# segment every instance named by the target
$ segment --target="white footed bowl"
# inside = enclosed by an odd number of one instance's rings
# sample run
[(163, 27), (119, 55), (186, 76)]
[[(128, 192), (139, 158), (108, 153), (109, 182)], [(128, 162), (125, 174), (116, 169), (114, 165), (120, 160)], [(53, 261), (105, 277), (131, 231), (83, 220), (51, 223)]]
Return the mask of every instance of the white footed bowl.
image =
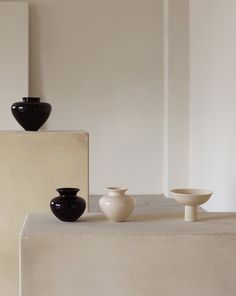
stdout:
[(170, 191), (172, 197), (179, 203), (185, 205), (185, 221), (197, 221), (197, 206), (203, 204), (208, 201), (213, 192), (209, 190), (195, 189), (174, 189)]

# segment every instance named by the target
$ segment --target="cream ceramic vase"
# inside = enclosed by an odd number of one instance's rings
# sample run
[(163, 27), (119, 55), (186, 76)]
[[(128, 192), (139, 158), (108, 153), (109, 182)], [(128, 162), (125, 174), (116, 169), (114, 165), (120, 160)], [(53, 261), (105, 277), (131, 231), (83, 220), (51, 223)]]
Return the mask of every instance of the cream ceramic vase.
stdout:
[(112, 221), (116, 222), (120, 222), (125, 221), (132, 212), (134, 208), (134, 201), (132, 197), (124, 193), (128, 190), (127, 188), (115, 187), (108, 187), (107, 189), (106, 187), (107, 193), (107, 194), (101, 197), (99, 201), (99, 205), (102, 211), (107, 218)]

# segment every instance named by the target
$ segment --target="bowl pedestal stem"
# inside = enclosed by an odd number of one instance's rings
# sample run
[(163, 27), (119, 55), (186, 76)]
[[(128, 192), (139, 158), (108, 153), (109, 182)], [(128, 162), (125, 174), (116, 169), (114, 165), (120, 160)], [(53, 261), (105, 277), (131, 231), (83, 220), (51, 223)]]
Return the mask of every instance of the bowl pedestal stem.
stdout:
[(189, 221), (194, 222), (192, 221), (197, 221), (197, 206), (187, 206), (186, 204), (185, 209), (185, 221)]

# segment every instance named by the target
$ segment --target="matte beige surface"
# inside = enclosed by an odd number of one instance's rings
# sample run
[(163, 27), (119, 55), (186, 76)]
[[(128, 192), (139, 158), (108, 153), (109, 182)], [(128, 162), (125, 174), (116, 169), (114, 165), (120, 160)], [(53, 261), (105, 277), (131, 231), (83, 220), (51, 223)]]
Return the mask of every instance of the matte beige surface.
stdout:
[(27, 212), (34, 211), (39, 211), (50, 212), (49, 203), (52, 198), (59, 194), (54, 190), (59, 187), (79, 187), (81, 190), (80, 195), (87, 200), (88, 196), (88, 134), (85, 132), (76, 131), (74, 132), (0, 132), (0, 160), (1, 168), (0, 172), (1, 202), (0, 229), (0, 295), (14, 296), (18, 295), (18, 234)]
[[(18, 124), (14, 119), (10, 111), (11, 104), (25, 96), (28, 96), (29, 53), (29, 22), (28, 18), (29, 12), (28, 3), (21, 1), (0, 1), (0, 46), (1, 44), (0, 53), (0, 103), (1, 101), (0, 116), (1, 121), (0, 128), (9, 130), (16, 129), (20, 126)], [(3, 285), (0, 285), (0, 294), (6, 295), (1, 289)]]
[(99, 295), (108, 296), (141, 296), (145, 295), (184, 296), (191, 296), (208, 295), (220, 296), (224, 295), (231, 296), (235, 295), (236, 285), (235, 281), (236, 263), (235, 251), (236, 245), (236, 215), (231, 213), (199, 213), (199, 222), (187, 223), (183, 222), (183, 213), (143, 213), (139, 210), (130, 217), (129, 222), (119, 223), (108, 222), (100, 213), (86, 214), (79, 223), (63, 223), (55, 219), (52, 215), (42, 214), (31, 214), (26, 221), (21, 233), (20, 241), (21, 245), (21, 296), (56, 296), (74, 295), (89, 296), (95, 296)]
[(164, 61), (164, 148), (164, 158), (163, 189), (164, 194), (168, 196), (170, 188), (178, 188), (181, 186), (188, 187), (189, 165), (189, 78), (189, 0), (164, 0)]
[[(28, 56), (29, 39), (28, 32), (28, 15), (29, 11), (27, 2), (4, 1), (0, 1), (0, 92), (0, 100), (1, 104), (0, 113), (0, 129), (14, 129), (19, 128), (19, 125), (13, 117), (10, 110), (11, 104), (24, 96), (28, 96), (28, 67), (29, 69)], [(0, 182), (2, 191), (0, 199), (1, 203), (0, 218), (0, 296), (14, 296), (18, 295), (17, 260), (17, 235), (20, 223), (17, 228), (11, 225), (17, 223), (18, 219), (15, 213), (18, 209), (20, 202), (17, 191), (15, 191), (11, 201), (9, 196), (3, 186), (10, 183), (11, 175), (14, 171), (7, 175), (6, 171), (9, 159), (6, 158), (6, 152), (2, 153), (2, 141), (0, 141), (0, 173), (1, 177)], [(14, 199), (15, 205), (10, 213), (10, 206)], [(15, 184), (9, 190), (10, 195), (14, 190)], [(11, 220), (16, 216), (17, 222)], [(6, 149), (9, 150), (11, 149), (7, 144)]]

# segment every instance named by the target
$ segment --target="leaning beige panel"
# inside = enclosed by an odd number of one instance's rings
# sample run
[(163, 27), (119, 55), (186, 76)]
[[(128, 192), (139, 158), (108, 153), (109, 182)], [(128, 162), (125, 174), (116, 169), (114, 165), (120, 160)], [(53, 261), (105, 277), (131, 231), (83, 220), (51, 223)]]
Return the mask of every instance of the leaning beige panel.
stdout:
[(13, 296), (18, 295), (18, 234), (26, 213), (30, 211), (50, 211), (49, 206), (49, 202), (53, 197), (57, 196), (56, 188), (61, 187), (79, 187), (81, 190), (80, 195), (88, 201), (88, 133), (84, 132), (0, 132), (0, 181), (1, 193), (0, 198), (1, 204), (0, 227), (0, 295), (4, 295)]
[(25, 96), (28, 96), (28, 70), (29, 66), (28, 49), (29, 38), (28, 33), (28, 3), (24, 2), (4, 1), (0, 1), (0, 76), (0, 100), (1, 104), (0, 115), (0, 130), (13, 130), (19, 127), (18, 123), (13, 118), (10, 110), (11, 104)]
[(235, 279), (236, 269), (236, 214), (224, 213), (199, 213), (199, 222), (187, 223), (183, 221), (183, 214), (175, 213), (163, 214), (153, 214), (140, 214), (131, 216), (129, 222), (119, 223), (112, 223), (108, 221), (100, 214), (89, 214), (76, 223), (63, 223), (46, 214), (30, 214), (21, 232), (21, 296), (64, 296), (68, 295), (93, 296), (202, 296), (236, 296), (236, 283)]

